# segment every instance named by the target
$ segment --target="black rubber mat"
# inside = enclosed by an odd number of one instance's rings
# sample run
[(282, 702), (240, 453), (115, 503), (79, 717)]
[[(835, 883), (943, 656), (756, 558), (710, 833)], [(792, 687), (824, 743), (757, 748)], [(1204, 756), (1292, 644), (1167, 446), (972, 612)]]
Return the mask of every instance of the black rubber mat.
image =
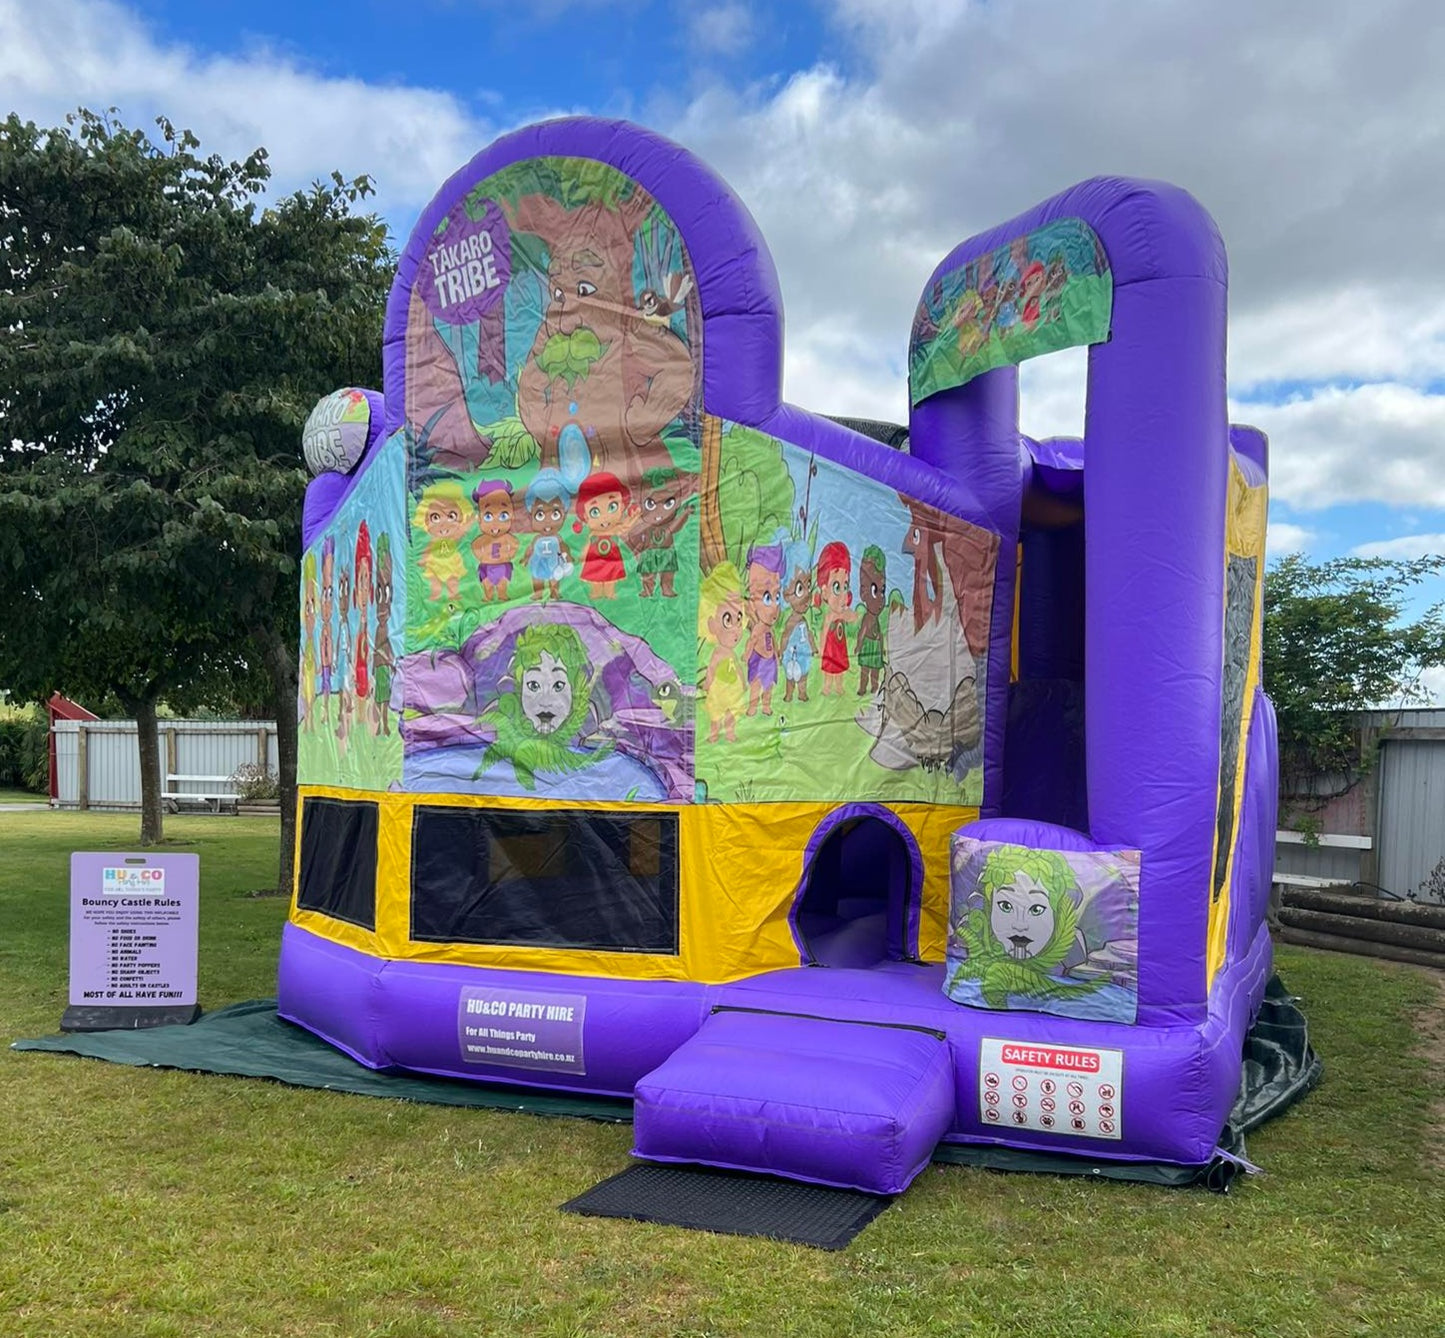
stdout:
[(893, 1201), (891, 1197), (708, 1168), (641, 1164), (629, 1168), (562, 1205), (562, 1210), (590, 1216), (619, 1218), (735, 1235), (759, 1236), (830, 1250), (840, 1250)]

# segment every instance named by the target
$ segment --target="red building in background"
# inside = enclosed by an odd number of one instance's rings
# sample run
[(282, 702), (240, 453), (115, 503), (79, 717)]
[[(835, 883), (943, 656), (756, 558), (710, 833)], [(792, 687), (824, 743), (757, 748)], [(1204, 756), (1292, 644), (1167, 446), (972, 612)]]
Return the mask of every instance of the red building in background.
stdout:
[(49, 797), (52, 804), (57, 804), (59, 797), (56, 746), (54, 725), (57, 720), (95, 721), (100, 717), (55, 692), (47, 702), (50, 730), (48, 745), (48, 755)]

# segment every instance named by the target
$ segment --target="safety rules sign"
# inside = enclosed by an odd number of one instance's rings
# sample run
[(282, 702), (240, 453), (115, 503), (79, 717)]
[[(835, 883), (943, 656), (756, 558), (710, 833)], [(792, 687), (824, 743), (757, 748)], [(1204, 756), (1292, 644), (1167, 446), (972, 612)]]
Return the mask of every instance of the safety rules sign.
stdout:
[(1032, 1129), (1050, 1133), (1117, 1140), (1121, 1137), (1123, 1051), (1115, 1049), (1046, 1045), (984, 1037), (980, 1054), (980, 1118), (985, 1126)]

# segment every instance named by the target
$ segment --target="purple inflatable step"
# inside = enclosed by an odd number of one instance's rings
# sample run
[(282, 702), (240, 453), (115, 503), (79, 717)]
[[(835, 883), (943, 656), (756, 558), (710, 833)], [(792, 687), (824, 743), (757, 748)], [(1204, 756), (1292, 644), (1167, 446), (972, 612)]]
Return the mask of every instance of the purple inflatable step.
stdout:
[(907, 1025), (828, 1019), (801, 1014), (720, 1008), (669, 1058), (635, 1085), (634, 1155), (655, 1162), (689, 1162), (883, 1194), (900, 1193), (923, 1168), (954, 1119), (954, 1079), (950, 1048), (942, 1032)]

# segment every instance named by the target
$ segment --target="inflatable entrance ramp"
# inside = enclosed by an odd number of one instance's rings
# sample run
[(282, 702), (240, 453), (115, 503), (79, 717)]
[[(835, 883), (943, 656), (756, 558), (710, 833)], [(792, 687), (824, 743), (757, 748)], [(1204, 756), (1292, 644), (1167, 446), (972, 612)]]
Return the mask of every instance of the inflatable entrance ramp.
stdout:
[[(1209, 215), (1186, 193), (1161, 183), (1101, 178), (1075, 186), (944, 256), (920, 296), (907, 348), (909, 423), (842, 425), (780, 401), (782, 318), (776, 273), (755, 223), (723, 182), (678, 146), (621, 122), (551, 120), (498, 140), (454, 175), (419, 219), (401, 261), (385, 320), (382, 390), (340, 389), (311, 415), (301, 592), (300, 860), (280, 964), (280, 1013), (373, 1068), (637, 1099), (639, 1153), (894, 1193), (940, 1144), (1197, 1169), (1211, 1163), (1241, 1082), (1242, 1043), (1272, 971), (1264, 914), (1275, 832), (1275, 729), (1259, 674), (1267, 464), (1264, 438), (1225, 416), (1225, 251)], [(1090, 350), (1084, 439), (1031, 441), (1018, 430), (1017, 364), (1071, 345)]]

